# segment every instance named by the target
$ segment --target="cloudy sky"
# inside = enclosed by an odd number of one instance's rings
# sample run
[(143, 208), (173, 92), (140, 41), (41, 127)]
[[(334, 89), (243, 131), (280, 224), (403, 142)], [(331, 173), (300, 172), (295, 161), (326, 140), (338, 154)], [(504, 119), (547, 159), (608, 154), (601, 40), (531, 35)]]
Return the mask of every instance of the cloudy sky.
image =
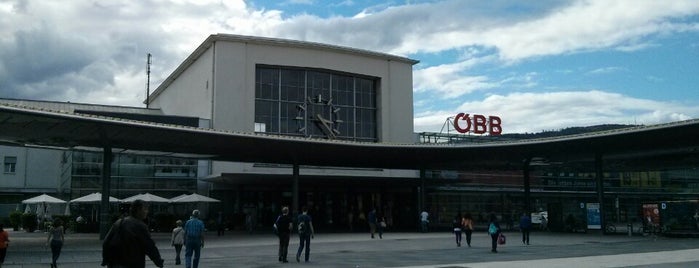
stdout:
[(699, 118), (699, 2), (695, 0), (586, 0), (541, 0), (537, 1), (491, 0), (430, 1), (300, 0), (231, 1), (227, 0), (160, 0), (88, 1), (0, 0), (0, 98), (12, 98), (80, 102), (143, 107), (146, 79), (145, 71), (146, 53), (153, 53), (151, 88), (155, 88), (210, 34), (223, 33), (285, 38), (352, 47), (404, 56), (421, 61), (414, 68), (413, 79), (415, 132), (440, 131), (447, 118), (459, 112), (501, 116), (504, 133), (537, 132), (575, 126), (603, 124), (652, 124)]

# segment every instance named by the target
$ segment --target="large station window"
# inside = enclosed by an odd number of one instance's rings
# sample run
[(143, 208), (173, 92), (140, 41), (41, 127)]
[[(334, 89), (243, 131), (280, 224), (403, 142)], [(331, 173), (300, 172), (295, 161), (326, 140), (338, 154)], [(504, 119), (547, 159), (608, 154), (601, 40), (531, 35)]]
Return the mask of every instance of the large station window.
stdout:
[(255, 131), (259, 133), (347, 140), (377, 142), (377, 85), (378, 78), (352, 74), (340, 73), (324, 70), (271, 66), (257, 66), (256, 70), (255, 101)]

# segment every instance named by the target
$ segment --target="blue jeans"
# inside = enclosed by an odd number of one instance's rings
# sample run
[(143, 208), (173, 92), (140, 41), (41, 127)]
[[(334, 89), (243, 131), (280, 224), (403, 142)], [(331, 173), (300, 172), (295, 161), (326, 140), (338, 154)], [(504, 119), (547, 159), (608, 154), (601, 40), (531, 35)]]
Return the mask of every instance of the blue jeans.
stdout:
[[(200, 257), (201, 245), (201, 240), (199, 239), (187, 239), (186, 243), (185, 260), (186, 268), (198, 268), (199, 261)], [(194, 252), (194, 258), (192, 261), (192, 255)]]
[(311, 236), (309, 235), (299, 235), (300, 241), (300, 245), (299, 247), (296, 255), (297, 259), (299, 259), (305, 247), (305, 261), (307, 262), (309, 261), (310, 249), (310, 244)]

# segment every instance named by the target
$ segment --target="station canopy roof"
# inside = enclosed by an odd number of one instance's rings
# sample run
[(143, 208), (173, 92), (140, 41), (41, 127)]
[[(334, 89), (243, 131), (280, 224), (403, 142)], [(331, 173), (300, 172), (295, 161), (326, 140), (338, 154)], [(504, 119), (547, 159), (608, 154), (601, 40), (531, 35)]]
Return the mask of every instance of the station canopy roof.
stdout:
[(594, 159), (597, 154), (606, 158), (656, 158), (668, 155), (689, 155), (696, 157), (699, 146), (699, 120), (690, 120), (658, 125), (644, 126), (579, 135), (540, 139), (472, 144), (406, 144), (368, 143), (254, 134), (162, 124), (69, 112), (52, 111), (14, 105), (0, 104), (0, 144), (56, 148), (91, 149), (112, 148), (113, 152), (147, 153), (170, 156), (241, 162), (309, 165), (314, 166), (413, 169), (451, 169), (462, 170), (472, 168), (520, 168), (525, 159), (542, 160), (549, 162), (562, 161), (578, 161)]

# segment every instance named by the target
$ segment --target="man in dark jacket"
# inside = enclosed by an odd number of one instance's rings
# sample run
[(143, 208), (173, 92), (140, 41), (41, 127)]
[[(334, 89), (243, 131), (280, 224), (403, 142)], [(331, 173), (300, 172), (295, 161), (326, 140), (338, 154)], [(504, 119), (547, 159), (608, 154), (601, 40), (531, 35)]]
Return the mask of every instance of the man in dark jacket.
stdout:
[(130, 215), (115, 222), (108, 233), (103, 243), (103, 254), (102, 266), (107, 266), (110, 268), (141, 268), (145, 267), (145, 256), (147, 255), (157, 267), (163, 267), (164, 260), (162, 259), (156, 246), (150, 235), (147, 225), (144, 222), (147, 216), (149, 210), (147, 204), (141, 200), (137, 200), (132, 203), (130, 210)]
[(285, 206), (282, 209), (282, 215), (280, 215), (275, 223), (275, 227), (276, 227), (278, 231), (279, 241), (279, 249), (278, 260), (285, 263), (288, 262), (287, 257), (290, 238), (290, 234), (293, 226), (292, 220), (289, 214), (289, 208)]

